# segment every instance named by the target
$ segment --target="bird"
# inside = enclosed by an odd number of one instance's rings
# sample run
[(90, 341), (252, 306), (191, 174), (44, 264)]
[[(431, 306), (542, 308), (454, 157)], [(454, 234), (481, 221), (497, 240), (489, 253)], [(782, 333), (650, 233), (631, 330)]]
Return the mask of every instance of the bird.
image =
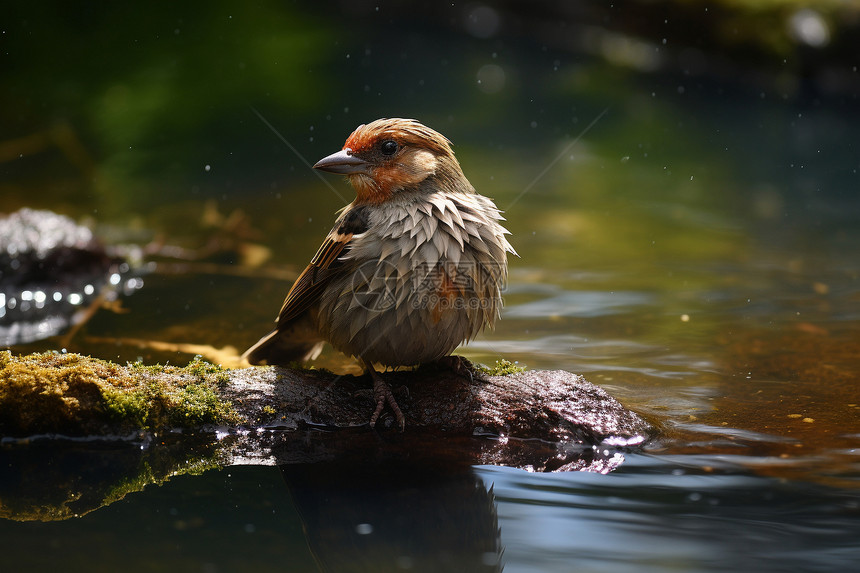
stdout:
[(313, 258), (289, 290), (277, 316), (275, 328), (242, 354), (251, 365), (283, 365), (316, 359), (326, 341), (336, 349), (361, 361), (372, 380), (375, 406), (369, 425), (373, 427), (388, 404), (402, 432), (406, 420), (391, 390), (373, 364), (389, 368), (443, 362), (457, 368), (457, 359), (450, 353), (488, 327), (493, 328), (502, 311), (502, 293), (508, 276), (508, 254), (517, 255), (507, 238), (509, 231), (501, 225), (505, 218), (492, 200), (478, 193), (463, 173), (448, 138), (414, 119), (384, 118), (356, 127), (340, 150), (318, 161), (313, 168), (346, 176), (357, 198), (340, 211), (333, 226)]

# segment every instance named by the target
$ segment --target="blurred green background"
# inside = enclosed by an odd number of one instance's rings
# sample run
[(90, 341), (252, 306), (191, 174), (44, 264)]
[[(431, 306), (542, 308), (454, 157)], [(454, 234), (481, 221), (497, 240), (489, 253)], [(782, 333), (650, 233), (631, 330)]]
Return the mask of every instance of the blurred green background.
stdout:
[[(678, 0), (665, 2), (570, 2), (417, 4), (393, 2), (188, 2), (164, 5), (66, 2), (17, 3), (5, 7), (0, 38), (0, 188), (6, 213), (24, 204), (113, 218), (155, 210), (166, 201), (212, 197), (231, 202), (248, 202), (260, 194), (289, 192), (294, 186), (316, 181), (301, 161), (260, 122), (251, 109), (256, 109), (311, 162), (336, 149), (356, 125), (383, 116), (413, 116), (451, 137), (463, 159), (487, 162), (482, 171), (504, 173), (490, 182), (475, 182), (483, 192), (495, 196), (519, 193), (570, 139), (607, 106), (609, 112), (589, 138), (600, 149), (651, 165), (671, 159), (676, 173), (679, 159), (696, 162), (696, 175), (765, 178), (777, 167), (764, 160), (736, 166), (730, 153), (765, 153), (774, 140), (792, 139), (799, 160), (842, 165), (844, 147), (803, 149), (806, 128), (802, 110), (824, 107), (857, 116), (859, 17), (857, 2), (730, 1), (713, 4)], [(795, 126), (786, 126), (776, 109), (798, 107)], [(330, 213), (338, 198), (324, 190), (319, 198)], [(701, 197), (708, 204), (725, 204), (725, 197)], [(849, 126), (834, 120), (835, 138)], [(665, 192), (675, 197), (681, 184), (674, 182)], [(534, 189), (539, 194), (556, 172)], [(615, 187), (612, 195), (636, 191)], [(684, 192), (694, 194), (695, 180)]]

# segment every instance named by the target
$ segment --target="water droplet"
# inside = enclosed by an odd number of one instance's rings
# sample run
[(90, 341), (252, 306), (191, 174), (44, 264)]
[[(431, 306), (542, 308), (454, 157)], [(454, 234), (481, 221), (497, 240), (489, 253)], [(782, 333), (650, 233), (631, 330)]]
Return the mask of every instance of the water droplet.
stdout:
[(357, 534), (362, 535), (370, 535), (373, 531), (373, 525), (366, 523), (361, 523), (356, 525), (355, 529)]

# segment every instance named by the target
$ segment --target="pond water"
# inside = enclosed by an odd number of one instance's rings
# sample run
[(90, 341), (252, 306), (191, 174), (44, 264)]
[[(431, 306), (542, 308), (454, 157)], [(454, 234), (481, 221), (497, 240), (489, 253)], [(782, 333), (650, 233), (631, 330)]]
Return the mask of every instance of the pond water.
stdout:
[[(19, 67), (2, 100), (20, 104), (21, 116), (3, 116), (17, 140), (59, 119), (77, 134), (1, 165), (4, 211), (30, 205), (90, 219), (107, 242), (163, 245), (155, 267), (117, 313), (101, 309), (70, 340), (55, 337), (11, 348), (17, 353), (60, 348), (113, 360), (185, 363), (203, 347), (244, 349), (267, 330), (292, 279), (308, 260), (353, 190), (333, 176), (323, 183), (304, 165), (338, 149), (355, 125), (385, 115), (414, 116), (450, 137), (469, 181), (503, 208), (519, 258), (513, 259), (501, 322), (458, 353), (487, 365), (503, 358), (537, 369), (563, 369), (582, 374), (660, 427), (660, 436), (608, 474), (571, 473), (541, 474), (504, 466), (440, 467), (420, 452), (407, 459), (385, 459), (384, 439), (365, 463), (206, 466), (172, 475), (143, 453), (147, 445), (85, 443), (1, 445), (3, 569), (138, 571), (848, 571), (860, 561), (860, 120), (856, 91), (810, 94), (777, 74), (728, 79), (716, 73), (669, 70), (645, 75), (528, 35), (495, 35), (397, 16), (381, 20), (364, 11), (331, 20), (316, 11), (285, 11), (267, 5), (230, 14), (222, 5), (199, 22), (190, 14), (150, 17), (137, 26), (146, 55), (109, 34), (106, 22), (93, 22), (95, 45), (112, 37), (130, 68), (110, 73), (79, 65), (64, 74), (35, 53), (32, 75)], [(36, 71), (58, 73), (57, 93), (36, 105)], [(47, 19), (46, 30), (78, 37), (86, 27), (69, 15)], [(359, 372), (355, 362), (327, 348), (316, 364), (338, 371)], [(26, 39), (18, 25), (9, 29), (15, 48), (46, 38)], [(350, 17), (368, 26), (367, 35), (348, 29)], [(39, 105), (48, 106), (52, 121), (39, 121)], [(227, 80), (218, 74), (220, 64), (235, 70)]]

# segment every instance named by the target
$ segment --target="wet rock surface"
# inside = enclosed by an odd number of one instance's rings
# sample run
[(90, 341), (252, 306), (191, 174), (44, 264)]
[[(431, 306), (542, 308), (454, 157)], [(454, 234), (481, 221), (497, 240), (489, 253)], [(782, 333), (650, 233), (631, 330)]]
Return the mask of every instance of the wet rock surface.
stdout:
[[(428, 366), (414, 371), (392, 372), (383, 375), (392, 387), (406, 418), (407, 429), (430, 430), (463, 435), (486, 435), (595, 444), (614, 439), (621, 443), (642, 443), (650, 430), (649, 424), (636, 414), (628, 410), (606, 392), (578, 375), (563, 371), (526, 371), (494, 377), (474, 369), (472, 379), (443, 368)], [(229, 384), (221, 390), (221, 396), (231, 401), (238, 412), (259, 426), (349, 428), (366, 426), (373, 407), (370, 395), (361, 392), (370, 386), (367, 377), (341, 376), (325, 371), (299, 370), (277, 367), (260, 367), (231, 371)], [(379, 424), (393, 428), (394, 421), (387, 409)]]
[(27, 343), (59, 334), (82, 317), (83, 311), (99, 297), (109, 293), (115, 295), (117, 289), (131, 291), (137, 288), (135, 283), (125, 282), (131, 266), (120, 254), (111, 252), (96, 238), (91, 230), (67, 217), (50, 211), (25, 208), (5, 216), (0, 215), (0, 347)]

